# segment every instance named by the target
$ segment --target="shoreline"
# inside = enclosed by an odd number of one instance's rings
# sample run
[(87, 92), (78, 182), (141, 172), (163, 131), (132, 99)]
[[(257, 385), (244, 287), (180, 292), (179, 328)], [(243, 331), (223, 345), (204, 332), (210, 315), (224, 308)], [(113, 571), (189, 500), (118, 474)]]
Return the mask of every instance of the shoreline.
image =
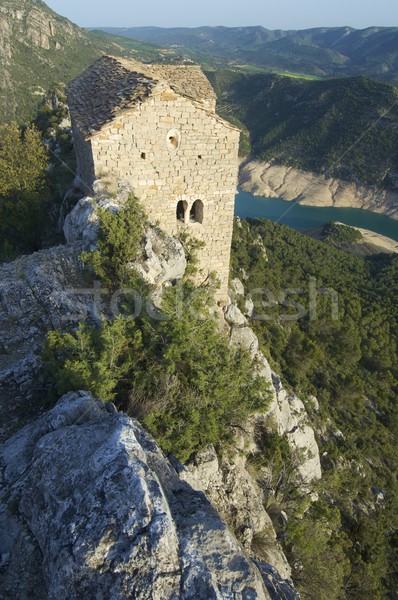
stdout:
[(276, 165), (256, 160), (245, 160), (241, 163), (239, 175), (239, 189), (255, 196), (276, 197), (289, 202), (294, 201), (303, 206), (346, 208), (356, 208), (383, 215), (394, 220), (398, 220), (398, 193), (377, 189), (371, 186), (340, 180), (282, 165)]
[[(378, 247), (389, 253), (398, 253), (398, 242), (386, 236), (377, 233), (370, 230), (365, 229), (355, 226), (348, 226), (360, 232), (363, 238), (359, 243), (364, 243), (373, 245)], [(347, 226), (346, 224), (339, 222), (335, 223), (339, 225)]]

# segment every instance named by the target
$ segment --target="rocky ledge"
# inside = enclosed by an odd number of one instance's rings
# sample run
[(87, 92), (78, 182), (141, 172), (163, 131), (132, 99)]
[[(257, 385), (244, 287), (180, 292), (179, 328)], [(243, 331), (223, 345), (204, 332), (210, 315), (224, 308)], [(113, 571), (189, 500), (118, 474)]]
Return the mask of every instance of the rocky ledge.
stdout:
[(298, 596), (290, 582), (282, 579), (272, 567), (250, 561), (240, 545), (202, 492), (194, 490), (182, 480), (152, 439), (137, 422), (84, 392), (66, 394), (54, 408), (18, 432), (3, 445), (0, 451), (0, 481), (2, 492), (0, 503), (0, 586), (3, 598), (62, 599), (94, 598), (108, 600), (135, 598), (157, 600), (174, 599), (264, 599), (297, 600)]
[(239, 184), (242, 190), (256, 196), (277, 197), (289, 201), (296, 201), (300, 204), (321, 207), (331, 206), (343, 208), (357, 208), (383, 214), (394, 219), (398, 219), (398, 193), (382, 190), (375, 187), (341, 180), (281, 165), (277, 165), (253, 160), (241, 165)]
[[(46, 333), (53, 329), (72, 331), (81, 320), (99, 321), (101, 314), (115, 313), (117, 302), (99, 282), (84, 270), (80, 257), (81, 250), (94, 247), (98, 226), (93, 199), (82, 199), (67, 219), (65, 232), (68, 244), (40, 251), (28, 256), (21, 257), (12, 262), (0, 265), (0, 411), (8, 416), (0, 425), (0, 442), (43, 409), (43, 394), (40, 395), (41, 384), (38, 379), (39, 355)], [(136, 262), (132, 264), (154, 289), (153, 300), (161, 294), (162, 287), (181, 277), (185, 270), (186, 262), (184, 251), (180, 242), (164, 234), (157, 227), (149, 227), (142, 240)], [(143, 310), (151, 307), (144, 305)]]

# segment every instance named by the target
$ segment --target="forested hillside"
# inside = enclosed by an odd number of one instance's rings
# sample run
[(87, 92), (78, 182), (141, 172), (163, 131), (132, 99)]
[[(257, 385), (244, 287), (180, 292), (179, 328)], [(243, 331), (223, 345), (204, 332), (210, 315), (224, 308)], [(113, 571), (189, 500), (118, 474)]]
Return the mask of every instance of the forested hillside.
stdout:
[(230, 71), (220, 71), (207, 74), (219, 98), (219, 110), (225, 117), (242, 124), (247, 133), (243, 135), (241, 151), (245, 154), (251, 153), (254, 158), (300, 168), (309, 171), (322, 173), (343, 179), (394, 189), (398, 189), (398, 90), (393, 86), (361, 77), (316, 81), (269, 75), (247, 75)]
[(115, 37), (102, 32), (88, 32), (55, 13), (42, 0), (2, 0), (0, 7), (0, 122), (5, 122), (15, 118), (21, 122), (35, 116), (36, 108), (44, 93), (55, 84), (66, 83), (82, 71), (103, 53), (130, 55), (139, 60), (147, 61), (172, 60), (172, 53), (163, 54), (141, 42)]
[[(303, 521), (294, 522), (294, 510), (290, 507), (291, 524), (281, 532), (296, 566), (296, 582), (301, 584), (305, 598), (312, 587), (329, 589), (336, 574), (327, 570), (316, 578), (315, 573), (320, 559), (315, 536), (312, 544), (301, 536), (321, 534), (325, 527), (335, 529), (335, 551), (342, 550), (351, 563), (344, 579), (345, 598), (395, 598), (398, 580), (397, 557), (398, 533), (396, 523), (398, 507), (398, 452), (396, 443), (398, 431), (398, 360), (397, 347), (398, 325), (398, 255), (379, 255), (365, 259), (352, 256), (328, 244), (316, 241), (286, 227), (263, 219), (236, 223), (233, 243), (232, 274), (245, 280), (245, 287), (254, 302), (252, 324), (276, 370), (295, 391), (308, 399), (308, 407), (317, 426), (324, 473), (319, 500)], [(319, 412), (314, 411), (310, 396), (318, 397)], [(329, 593), (328, 598), (341, 598)], [(305, 565), (304, 571), (300, 571), (300, 563)]]

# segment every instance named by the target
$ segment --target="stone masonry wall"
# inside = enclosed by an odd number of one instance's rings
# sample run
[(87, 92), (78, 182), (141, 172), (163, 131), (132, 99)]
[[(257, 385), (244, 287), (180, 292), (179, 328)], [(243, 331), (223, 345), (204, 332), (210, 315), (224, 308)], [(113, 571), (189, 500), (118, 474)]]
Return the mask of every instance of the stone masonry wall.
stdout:
[[(119, 114), (97, 134), (91, 138), (92, 157), (95, 168), (95, 177), (109, 183), (126, 182), (141, 201), (149, 217), (158, 222), (167, 233), (173, 235), (181, 228), (186, 228), (192, 236), (203, 240), (206, 244), (199, 257), (204, 279), (210, 271), (215, 271), (221, 282), (217, 300), (227, 300), (227, 292), (235, 194), (237, 185), (239, 132), (215, 114), (208, 113), (194, 102), (169, 90), (158, 93), (135, 108)], [(203, 202), (203, 223), (192, 222), (189, 216), (191, 206), (197, 199)], [(177, 205), (179, 201), (186, 203), (185, 223), (177, 220)]]
[(80, 186), (85, 194), (90, 193), (94, 179), (94, 166), (90, 140), (86, 141), (74, 122), (72, 117), (72, 127), (74, 139), (74, 145), (76, 154), (77, 168), (77, 176), (79, 179)]

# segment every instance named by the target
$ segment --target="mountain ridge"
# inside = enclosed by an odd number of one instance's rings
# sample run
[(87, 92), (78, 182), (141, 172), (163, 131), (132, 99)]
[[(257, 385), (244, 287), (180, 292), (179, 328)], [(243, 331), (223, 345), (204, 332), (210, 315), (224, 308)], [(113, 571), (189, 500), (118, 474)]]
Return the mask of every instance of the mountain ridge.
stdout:
[(149, 27), (123, 28), (105, 27), (100, 30), (167, 47), (179, 47), (198, 60), (200, 54), (209, 61), (222, 66), (238, 66), (241, 61), (266, 69), (284, 69), (296, 72), (302, 70), (315, 76), (357, 75), (361, 74), (391, 81), (398, 82), (398, 27), (371, 27), (364, 29), (356, 29), (349, 27), (316, 28), (300, 30), (270, 30), (261, 26), (239, 27), (204, 27), (195, 28), (165, 28)]
[(158, 51), (142, 43), (113, 37), (101, 32), (89, 32), (79, 27), (64, 17), (60, 16), (40, 0), (2, 0), (0, 8), (0, 67), (2, 74), (0, 85), (0, 122), (6, 122), (15, 119), (22, 122), (33, 117), (39, 102), (47, 90), (59, 83), (64, 84), (77, 75), (104, 53), (129, 56), (146, 61), (162, 59)]

